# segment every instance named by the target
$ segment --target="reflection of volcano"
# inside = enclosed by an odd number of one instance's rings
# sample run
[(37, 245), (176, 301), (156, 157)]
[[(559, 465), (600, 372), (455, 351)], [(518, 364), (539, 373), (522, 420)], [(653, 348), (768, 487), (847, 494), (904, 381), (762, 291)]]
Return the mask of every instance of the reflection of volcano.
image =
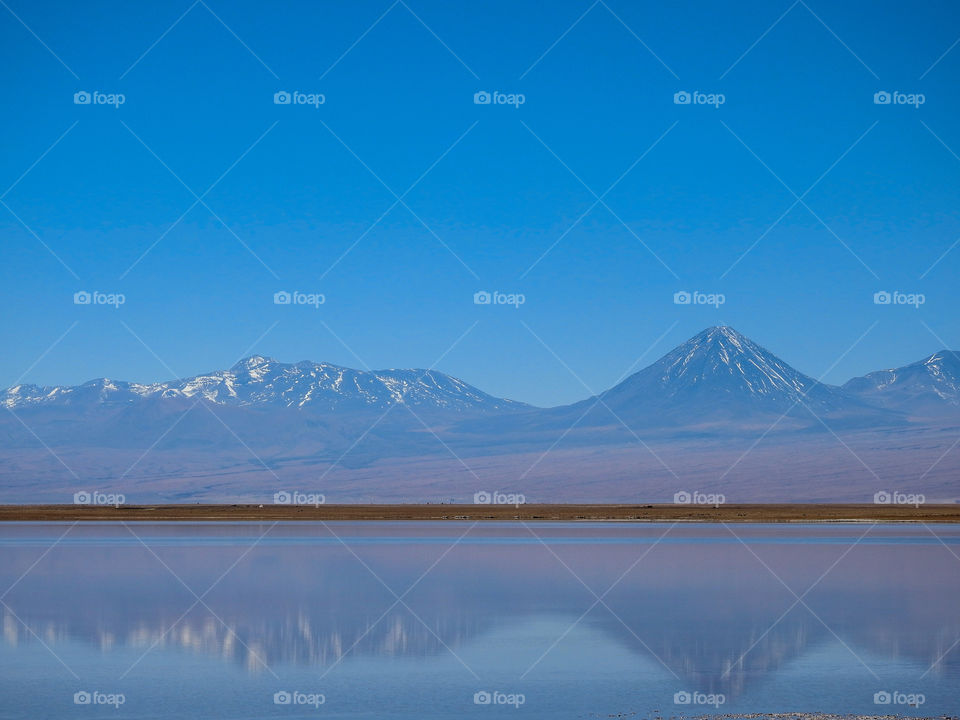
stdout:
[[(355, 656), (420, 657), (461, 649), (497, 629), (511, 630), (545, 616), (577, 619), (596, 599), (541, 543), (522, 527), (477, 526), (404, 597), (405, 609), (377, 578), (401, 595), (467, 528), (447, 525), (368, 525), (337, 528), (364, 563), (318, 526), (277, 526), (208, 593), (202, 594), (263, 532), (254, 526), (136, 527), (154, 551), (220, 618), (199, 605), (187, 612), (197, 599), (122, 527), (78, 526), (17, 585), (4, 601), (45, 642), (54, 644), (78, 637), (103, 648), (182, 648), (242, 664), (252, 671), (279, 664), (328, 666)], [(802, 596), (863, 531), (857, 528), (738, 528), (738, 534), (752, 540), (749, 551), (721, 527), (677, 527), (618, 583), (581, 623), (647, 659), (652, 651), (676, 674), (699, 689), (737, 695), (746, 685), (838, 636), (853, 652), (910, 660), (925, 668), (935, 663), (960, 635), (960, 576), (949, 563), (956, 560), (928, 534), (930, 544), (914, 529), (875, 529), (804, 597), (805, 609), (785, 586)], [(547, 526), (534, 526), (571, 571), (598, 594), (604, 593), (666, 528), (653, 526)], [(44, 543), (5, 546), (0, 583), (9, 586), (39, 556)], [(6, 611), (2, 629), (7, 644), (34, 642), (32, 634)], [(960, 671), (960, 651), (953, 649), (933, 670), (952, 673)], [(5, 536), (13, 532), (60, 535), (57, 528), (7, 526)], [(788, 542), (806, 533), (816, 535), (822, 542)], [(909, 536), (910, 542), (890, 543), (892, 535)]]

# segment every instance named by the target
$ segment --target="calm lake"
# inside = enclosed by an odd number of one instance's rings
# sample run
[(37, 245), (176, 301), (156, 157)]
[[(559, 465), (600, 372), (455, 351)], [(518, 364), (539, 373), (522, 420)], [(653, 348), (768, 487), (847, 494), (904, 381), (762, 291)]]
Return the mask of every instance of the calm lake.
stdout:
[(803, 711), (931, 716), (960, 712), (960, 527), (938, 525), (799, 525), (368, 523), (81, 524), (29, 523), (0, 525), (0, 718), (341, 718), (583, 718)]

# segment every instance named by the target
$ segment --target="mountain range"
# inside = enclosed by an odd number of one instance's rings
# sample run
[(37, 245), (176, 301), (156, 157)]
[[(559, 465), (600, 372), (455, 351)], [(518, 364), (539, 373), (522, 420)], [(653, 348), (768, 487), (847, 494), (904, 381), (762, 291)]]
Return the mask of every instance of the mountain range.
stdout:
[[(661, 422), (675, 424), (705, 419), (742, 420), (758, 414), (791, 413), (798, 407), (826, 414), (841, 412), (871, 414), (874, 419), (891, 421), (895, 418), (882, 410), (924, 414), (949, 412), (960, 407), (960, 353), (946, 350), (901, 368), (880, 370), (850, 380), (840, 387), (824, 384), (806, 375), (728, 326), (710, 327), (610, 389), (578, 403), (546, 411), (577, 413), (596, 403), (629, 417), (647, 414)], [(76, 386), (17, 385), (2, 391), (0, 402), (9, 409), (67, 406), (81, 407), (131, 405), (147, 399), (201, 399), (215, 404), (239, 407), (267, 407), (342, 412), (384, 409), (397, 404), (461, 415), (544, 411), (521, 402), (494, 397), (459, 379), (433, 370), (418, 369), (363, 371), (321, 362), (284, 363), (256, 354), (237, 363), (232, 368), (172, 381), (144, 384), (101, 378)]]
[(242, 360), (229, 369), (173, 381), (141, 384), (103, 378), (90, 381), (79, 386), (52, 386), (18, 385), (4, 391), (2, 403), (9, 408), (132, 404), (147, 399), (172, 399), (196, 398), (220, 405), (337, 411), (383, 409), (402, 401), (414, 407), (425, 407), (454, 412), (495, 412), (526, 408), (525, 404), (495, 398), (453, 377), (429, 370), (415, 369), (403, 370), (361, 371), (326, 363), (302, 362), (287, 364), (256, 355)]
[[(590, 480), (607, 488), (621, 487), (638, 442), (658, 457), (648, 443), (673, 449), (686, 445), (703, 460), (706, 449), (725, 459), (701, 464), (698, 478), (717, 478), (727, 460), (743, 443), (761, 438), (793, 457), (806, 446), (819, 448), (833, 436), (856, 457), (854, 446), (882, 450), (909, 443), (896, 457), (904, 480), (921, 476), (937, 448), (947, 449), (960, 422), (960, 352), (944, 350), (905, 367), (876, 371), (834, 387), (804, 374), (731, 327), (710, 327), (608, 390), (571, 405), (544, 409), (492, 396), (463, 381), (436, 371), (422, 369), (362, 371), (319, 362), (284, 363), (255, 354), (230, 368), (188, 378), (143, 384), (101, 378), (76, 386), (17, 385), (0, 392), (0, 460), (0, 487), (17, 497), (30, 492), (32, 473), (37, 487), (75, 484), (85, 474), (104, 482), (152, 483), (177, 497), (249, 496), (250, 483), (275, 487), (286, 471), (298, 478), (319, 470), (326, 482), (346, 471), (360, 471), (373, 486), (363, 488), (359, 476), (349, 480), (350, 497), (397, 497), (413, 499), (444, 497), (444, 479), (438, 462), (454, 460), (480, 480), (465, 458), (483, 459), (482, 465), (499, 467), (497, 479), (519, 482), (528, 459), (553, 455), (570, 459)], [(410, 477), (426, 470), (428, 475), (410, 496)], [(210, 486), (210, 476), (238, 477), (236, 488), (225, 481)], [(382, 487), (397, 474), (404, 476), (395, 488)], [(837, 433), (852, 434), (848, 443)]]

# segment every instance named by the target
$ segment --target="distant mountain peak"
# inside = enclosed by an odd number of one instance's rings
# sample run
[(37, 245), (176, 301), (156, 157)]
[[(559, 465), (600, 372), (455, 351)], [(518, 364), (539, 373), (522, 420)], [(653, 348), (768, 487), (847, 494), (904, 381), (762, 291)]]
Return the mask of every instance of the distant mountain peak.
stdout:
[(867, 401), (888, 408), (919, 414), (954, 412), (960, 405), (960, 351), (942, 350), (921, 360), (902, 367), (876, 371), (849, 381), (842, 387)]
[(674, 352), (701, 353), (715, 353), (726, 363), (731, 363), (735, 357), (746, 355), (760, 357), (771, 358), (780, 362), (777, 358), (756, 343), (729, 326), (714, 326), (706, 329), (678, 347)]
[(239, 361), (230, 369), (234, 371), (241, 370), (248, 370), (258, 368), (275, 362), (277, 361), (272, 358), (257, 354), (255, 355), (251, 355)]
[(819, 416), (860, 412), (865, 410), (859, 400), (798, 371), (772, 353), (728, 325), (707, 327), (650, 365), (601, 395), (604, 405), (622, 418), (632, 419), (639, 425), (725, 423), (750, 418), (779, 416), (788, 414), (810, 420), (810, 409)]
[(926, 365), (943, 365), (949, 363), (960, 367), (960, 351), (943, 350), (933, 354), (921, 362)]
[(695, 338), (703, 336), (708, 337), (725, 337), (733, 339), (746, 339), (746, 336), (743, 335), (731, 326), (725, 325), (718, 325), (708, 327), (699, 333)]
[(759, 345), (729, 326), (715, 326), (706, 329), (679, 346), (651, 366), (660, 377), (660, 385), (671, 395), (681, 394), (697, 385), (715, 393), (743, 393), (754, 396), (767, 396), (780, 393), (795, 399), (816, 385), (816, 381), (799, 372)]

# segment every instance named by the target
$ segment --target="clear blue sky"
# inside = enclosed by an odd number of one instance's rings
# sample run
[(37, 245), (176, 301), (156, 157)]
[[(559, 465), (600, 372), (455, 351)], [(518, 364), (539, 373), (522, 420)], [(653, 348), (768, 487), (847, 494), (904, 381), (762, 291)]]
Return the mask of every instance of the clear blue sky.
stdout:
[[(599, 3), (302, 2), (93, 3), (8, 0), (0, 10), (0, 63), (3, 80), (0, 168), (0, 301), (0, 385), (77, 383), (101, 376), (143, 381), (186, 375), (229, 366), (241, 355), (257, 352), (285, 360), (323, 360), (356, 367), (436, 367), (490, 392), (543, 405), (574, 401), (589, 394), (569, 370), (596, 392), (613, 384), (659, 336), (670, 330), (640, 367), (708, 325), (731, 324), (803, 371), (836, 383), (878, 367), (900, 365), (960, 341), (957, 308), (960, 240), (960, 98), (960, 10), (951, 2)], [(324, 293), (323, 307), (273, 305), (277, 290)], [(79, 289), (126, 295), (121, 308), (74, 305)], [(923, 307), (874, 305), (877, 290), (924, 293)], [(477, 290), (525, 294), (522, 307), (473, 305)], [(725, 294), (722, 307), (674, 305), (677, 290)], [(273, 104), (279, 90), (324, 94), (321, 107)], [(874, 104), (875, 91), (924, 93), (923, 106)], [(124, 105), (74, 105), (73, 94), (80, 91), (124, 94)], [(674, 104), (674, 92), (723, 93), (721, 107)], [(473, 104), (480, 90), (524, 94), (523, 106)], [(371, 231), (376, 220), (429, 168), (412, 190)], [(572, 228), (584, 212), (632, 165), (630, 172)]]

